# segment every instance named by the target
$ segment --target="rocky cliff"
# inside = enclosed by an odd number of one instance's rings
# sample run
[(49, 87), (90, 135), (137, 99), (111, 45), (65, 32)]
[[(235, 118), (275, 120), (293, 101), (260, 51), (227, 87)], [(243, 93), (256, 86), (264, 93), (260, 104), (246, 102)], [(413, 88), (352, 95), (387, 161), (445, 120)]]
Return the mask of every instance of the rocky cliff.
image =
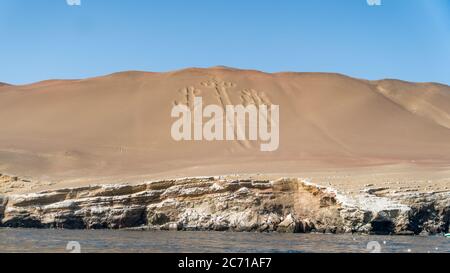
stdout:
[(301, 232), (319, 232), (340, 233), (349, 232), (387, 234), (414, 234), (425, 233), (430, 234), (448, 232), (450, 219), (450, 192), (422, 193), (386, 193), (381, 189), (371, 189), (356, 196), (346, 196), (332, 189), (319, 186), (303, 179), (254, 180), (246, 179), (237, 180), (224, 177), (209, 177), (154, 181), (132, 185), (123, 184), (101, 185), (54, 190), (27, 194), (12, 194), (0, 196), (0, 226), (5, 227), (88, 229), (123, 229), (128, 228), (174, 230), (256, 231)]

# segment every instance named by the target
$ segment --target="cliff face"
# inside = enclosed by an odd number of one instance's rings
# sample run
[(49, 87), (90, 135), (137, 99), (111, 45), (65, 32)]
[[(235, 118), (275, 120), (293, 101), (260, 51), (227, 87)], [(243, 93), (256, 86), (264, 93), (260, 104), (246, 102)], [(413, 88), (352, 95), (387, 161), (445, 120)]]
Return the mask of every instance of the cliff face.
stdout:
[(155, 181), (133, 185), (103, 185), (64, 189), (28, 194), (20, 194), (0, 196), (0, 226), (7, 227), (89, 229), (108, 229), (129, 228), (175, 230), (255, 231), (302, 232), (324, 232), (337, 233), (350, 232), (388, 234), (411, 234), (448, 232), (450, 215), (450, 192), (422, 194), (417, 193), (411, 194), (406, 193), (386, 194), (375, 189), (357, 196), (345, 196), (331, 189), (314, 185), (306, 180), (294, 179), (262, 180), (234, 180), (218, 177)]

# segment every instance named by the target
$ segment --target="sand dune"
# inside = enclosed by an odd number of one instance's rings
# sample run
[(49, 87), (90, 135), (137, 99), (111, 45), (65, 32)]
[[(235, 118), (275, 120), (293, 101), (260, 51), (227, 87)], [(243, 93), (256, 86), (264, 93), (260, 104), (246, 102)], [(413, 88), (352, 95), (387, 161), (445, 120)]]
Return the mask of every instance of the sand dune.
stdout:
[(413, 113), (429, 119), (442, 126), (450, 129), (450, 94), (448, 86), (433, 84), (413, 84), (405, 82), (390, 80), (392, 81), (380, 81), (377, 88), (381, 93), (409, 111)]
[[(411, 163), (441, 166), (450, 164), (450, 87), (431, 83), (423, 84), (402, 82), (394, 80), (373, 81), (361, 80), (335, 74), (309, 73), (269, 73), (220, 67), (205, 69), (186, 69), (167, 73), (127, 72), (81, 80), (47, 81), (21, 86), (0, 86), (0, 171), (45, 179), (63, 180), (108, 177), (135, 177), (154, 174), (166, 175), (244, 173), (298, 172), (309, 168), (352, 167)], [(205, 104), (219, 104), (224, 101), (235, 104), (270, 103), (280, 105), (280, 146), (276, 152), (260, 152), (258, 142), (243, 143), (238, 141), (206, 142), (176, 142), (171, 138), (170, 129), (174, 119), (169, 116), (174, 103), (187, 103), (195, 96), (202, 96)], [(228, 83), (228, 88), (219, 95), (211, 86), (203, 83), (211, 80)]]

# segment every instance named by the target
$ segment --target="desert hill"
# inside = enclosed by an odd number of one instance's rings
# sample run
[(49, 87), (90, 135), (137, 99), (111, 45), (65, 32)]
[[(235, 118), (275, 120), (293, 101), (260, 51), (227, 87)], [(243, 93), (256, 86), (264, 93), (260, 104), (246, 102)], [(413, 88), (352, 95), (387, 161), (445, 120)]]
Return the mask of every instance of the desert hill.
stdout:
[[(450, 161), (450, 87), (433, 83), (412, 83), (393, 80), (370, 81), (352, 78), (337, 74), (313, 73), (267, 73), (223, 67), (205, 69), (193, 68), (164, 73), (156, 73), (132, 71), (79, 80), (53, 80), (18, 86), (0, 85), (0, 171), (43, 179), (76, 179), (102, 177), (131, 177), (150, 174), (173, 175), (195, 174), (200, 175), (240, 173), (288, 173), (310, 168), (351, 167), (412, 163), (416, 164), (447, 165)], [(174, 141), (169, 133), (174, 120), (170, 115), (172, 107), (176, 104), (191, 104), (194, 96), (201, 96), (206, 104), (274, 104), (280, 106), (280, 148), (273, 152), (260, 152), (259, 142), (245, 141)], [(227, 87), (217, 92), (213, 84)]]

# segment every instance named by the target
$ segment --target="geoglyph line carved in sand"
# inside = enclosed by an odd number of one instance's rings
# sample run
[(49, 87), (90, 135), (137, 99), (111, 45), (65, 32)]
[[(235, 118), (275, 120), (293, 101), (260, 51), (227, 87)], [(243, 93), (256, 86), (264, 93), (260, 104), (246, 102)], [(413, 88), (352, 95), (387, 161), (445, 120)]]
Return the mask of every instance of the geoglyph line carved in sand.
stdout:
[[(200, 95), (202, 91), (193, 86), (189, 86), (179, 90), (182, 97), (180, 101), (175, 100), (171, 115), (174, 118), (180, 118), (173, 125), (171, 129), (171, 134), (174, 140), (178, 141), (183, 140), (235, 140), (243, 148), (252, 148), (252, 141), (270, 141), (261, 145), (261, 151), (273, 151), (278, 149), (279, 141), (279, 106), (272, 104), (265, 94), (254, 89), (246, 89), (238, 91), (230, 96), (229, 90), (238, 86), (234, 83), (217, 79), (212, 79), (199, 83), (205, 87), (214, 91), (219, 104), (209, 104), (203, 110), (203, 101)], [(233, 103), (231, 97), (242, 99), (238, 104)], [(205, 124), (204, 119), (209, 119)]]
[(214, 89), (216, 92), (216, 96), (224, 109), (225, 109), (226, 105), (233, 105), (233, 104), (228, 93), (228, 89), (236, 87), (236, 84), (231, 82), (224, 81), (216, 79), (212, 79), (205, 82), (202, 82), (201, 85), (210, 88)]
[[(194, 107), (194, 100), (195, 96), (197, 96), (201, 95), (201, 90), (198, 89), (193, 86), (189, 86), (179, 90), (179, 93), (181, 93), (183, 102), (182, 103), (189, 107), (191, 109), (195, 108)], [(180, 104), (180, 102), (176, 100), (174, 103), (175, 106)]]
[[(228, 91), (228, 89), (233, 88), (237, 86), (234, 82), (229, 82), (217, 79), (212, 79), (201, 83), (201, 85), (215, 90), (217, 99), (222, 106), (225, 112), (226, 108), (226, 105), (234, 105), (231, 100)], [(238, 140), (238, 142), (242, 147), (249, 148), (251, 147), (251, 143), (247, 140)], [(231, 116), (226, 118), (231, 119)], [(228, 121), (232, 122), (231, 120)], [(236, 135), (237, 137), (237, 132)]]
[(254, 106), (258, 107), (261, 105), (272, 105), (271, 101), (269, 100), (267, 96), (264, 92), (260, 92), (254, 89), (245, 89), (241, 91), (241, 100), (243, 105), (247, 106), (251, 104), (256, 105)]

